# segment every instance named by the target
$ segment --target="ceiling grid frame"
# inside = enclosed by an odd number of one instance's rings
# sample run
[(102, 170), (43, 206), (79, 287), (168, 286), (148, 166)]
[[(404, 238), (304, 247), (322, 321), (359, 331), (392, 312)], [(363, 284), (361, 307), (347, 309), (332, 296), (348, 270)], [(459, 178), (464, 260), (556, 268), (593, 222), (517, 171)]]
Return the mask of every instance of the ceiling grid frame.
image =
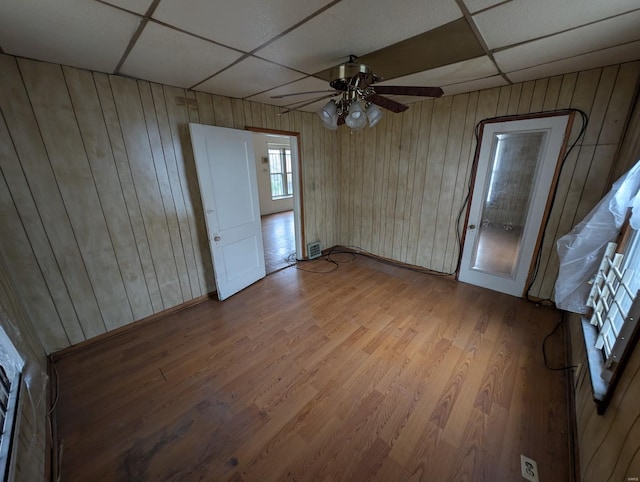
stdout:
[[(176, 0), (59, 0), (54, 4), (47, 0), (4, 0), (0, 6), (0, 53), (157, 82), (228, 97), (247, 99), (280, 107), (293, 102), (273, 95), (327, 89), (329, 58), (334, 66), (346, 62), (349, 54), (359, 55), (376, 73), (388, 70), (384, 84), (440, 86), (450, 95), (640, 59), (640, 29), (632, 28), (640, 11), (636, 0), (568, 0), (550, 5), (539, 0), (433, 0), (428, 7), (416, 0), (399, 0), (392, 5), (382, 0), (372, 0), (365, 11), (352, 0), (316, 0), (296, 16), (294, 0), (275, 0), (266, 4), (258, 0), (238, 0), (216, 10), (201, 0), (186, 0), (177, 7)], [(446, 24), (463, 19), (480, 49), (469, 44), (469, 55), (447, 56), (445, 28)], [(220, 16), (214, 20), (240, 27), (242, 11), (252, 11), (254, 22), (231, 32), (231, 36), (219, 38), (208, 34), (199, 6)], [(323, 102), (310, 102), (312, 94), (302, 94), (296, 98), (300, 110), (316, 111)], [(316, 40), (313, 30), (337, 24), (350, 27), (324, 30), (312, 49), (308, 43)], [(392, 97), (408, 104), (421, 100), (420, 96)], [(379, 32), (361, 19), (371, 19), (383, 27)], [(369, 49), (361, 50), (347, 39), (354, 38)], [(398, 57), (406, 47), (420, 53)], [(278, 50), (284, 46), (297, 53), (293, 56)], [(284, 22), (269, 23), (281, 13)], [(244, 33), (252, 33), (250, 41), (241, 41)], [(329, 50), (339, 43), (341, 47), (332, 54)], [(179, 18), (165, 17), (173, 11)], [(376, 39), (394, 39), (381, 44)], [(255, 80), (265, 78), (263, 86)]]

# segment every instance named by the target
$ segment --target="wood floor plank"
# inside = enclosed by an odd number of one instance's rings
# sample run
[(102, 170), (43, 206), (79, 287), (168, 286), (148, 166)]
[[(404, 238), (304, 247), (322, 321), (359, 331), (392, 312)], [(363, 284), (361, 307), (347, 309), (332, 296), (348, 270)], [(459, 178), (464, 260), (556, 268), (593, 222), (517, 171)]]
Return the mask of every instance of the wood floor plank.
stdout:
[[(567, 481), (569, 466), (565, 393), (561, 374), (544, 369), (539, 346), (558, 318), (556, 313), (521, 300), (442, 278), (403, 270), (360, 257), (345, 256), (335, 271), (322, 274), (288, 268), (267, 277), (224, 302), (208, 301), (148, 323), (56, 360), (61, 392), (57, 412), (59, 438), (64, 444), (63, 481), (180, 480), (270, 481), (275, 480), (468, 480), (479, 481), (518, 480), (521, 453), (536, 459), (544, 481)], [(549, 341), (547, 348), (555, 361), (563, 353), (562, 339)]]

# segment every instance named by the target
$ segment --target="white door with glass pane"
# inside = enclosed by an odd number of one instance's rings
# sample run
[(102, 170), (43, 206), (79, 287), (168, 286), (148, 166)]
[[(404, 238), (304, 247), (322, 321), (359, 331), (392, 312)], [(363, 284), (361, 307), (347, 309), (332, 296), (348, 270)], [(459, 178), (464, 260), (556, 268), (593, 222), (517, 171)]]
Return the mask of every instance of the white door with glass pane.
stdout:
[(245, 131), (190, 123), (190, 130), (209, 240), (213, 260), (218, 299), (223, 300), (265, 276), (265, 266), (252, 133)]
[(483, 127), (476, 175), (468, 217), (459, 276), (458, 280), (516, 296), (523, 296), (530, 271), (551, 187), (554, 181), (561, 151), (564, 144), (569, 115), (554, 116), (501, 122), (486, 122)]

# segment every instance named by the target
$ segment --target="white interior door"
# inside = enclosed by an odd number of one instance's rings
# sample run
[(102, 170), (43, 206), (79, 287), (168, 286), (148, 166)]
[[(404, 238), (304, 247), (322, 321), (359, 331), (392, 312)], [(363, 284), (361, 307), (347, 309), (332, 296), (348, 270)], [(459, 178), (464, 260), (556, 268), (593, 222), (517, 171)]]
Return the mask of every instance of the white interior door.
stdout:
[(484, 124), (481, 140), (479, 157), (468, 220), (459, 275), (459, 280), (516, 296), (523, 296), (550, 192), (555, 175), (570, 115), (555, 116)]
[(218, 298), (223, 300), (265, 276), (265, 266), (255, 162), (253, 150), (252, 133), (245, 131), (190, 123), (190, 130), (213, 262)]

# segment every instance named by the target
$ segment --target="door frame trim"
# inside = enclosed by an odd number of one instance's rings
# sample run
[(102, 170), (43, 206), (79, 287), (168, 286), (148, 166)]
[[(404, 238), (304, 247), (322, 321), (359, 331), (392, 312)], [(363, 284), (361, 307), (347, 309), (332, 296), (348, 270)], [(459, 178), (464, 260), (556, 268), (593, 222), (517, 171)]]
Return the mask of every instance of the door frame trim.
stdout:
[[(302, 258), (305, 259), (308, 257), (306, 242), (304, 218), (303, 173), (301, 146), (301, 136), (299, 132), (281, 130), (248, 126), (245, 125), (244, 130), (256, 133), (269, 134), (273, 134), (291, 137), (295, 137), (297, 146), (297, 175), (299, 188), (297, 194), (294, 191), (294, 210), (298, 210), (299, 228), (299, 232), (300, 240), (296, 231), (296, 243), (300, 245), (300, 253)], [(298, 247), (296, 245), (296, 252)]]
[(475, 126), (476, 138), (476, 147), (469, 182), (469, 193), (464, 221), (464, 228), (460, 241), (460, 252), (456, 274), (456, 280), (459, 280), (462, 258), (462, 252), (465, 244), (469, 222), (469, 218), (476, 181), (482, 139), (484, 132), (485, 125), (494, 123), (516, 121), (561, 116), (568, 116), (562, 144), (558, 157), (540, 225), (525, 283), (525, 292), (520, 296), (526, 296), (529, 289), (540, 252), (549, 217), (554, 203), (559, 176), (568, 152), (569, 139), (572, 129), (576, 111), (571, 109), (563, 109), (545, 112), (512, 115), (483, 119)]

